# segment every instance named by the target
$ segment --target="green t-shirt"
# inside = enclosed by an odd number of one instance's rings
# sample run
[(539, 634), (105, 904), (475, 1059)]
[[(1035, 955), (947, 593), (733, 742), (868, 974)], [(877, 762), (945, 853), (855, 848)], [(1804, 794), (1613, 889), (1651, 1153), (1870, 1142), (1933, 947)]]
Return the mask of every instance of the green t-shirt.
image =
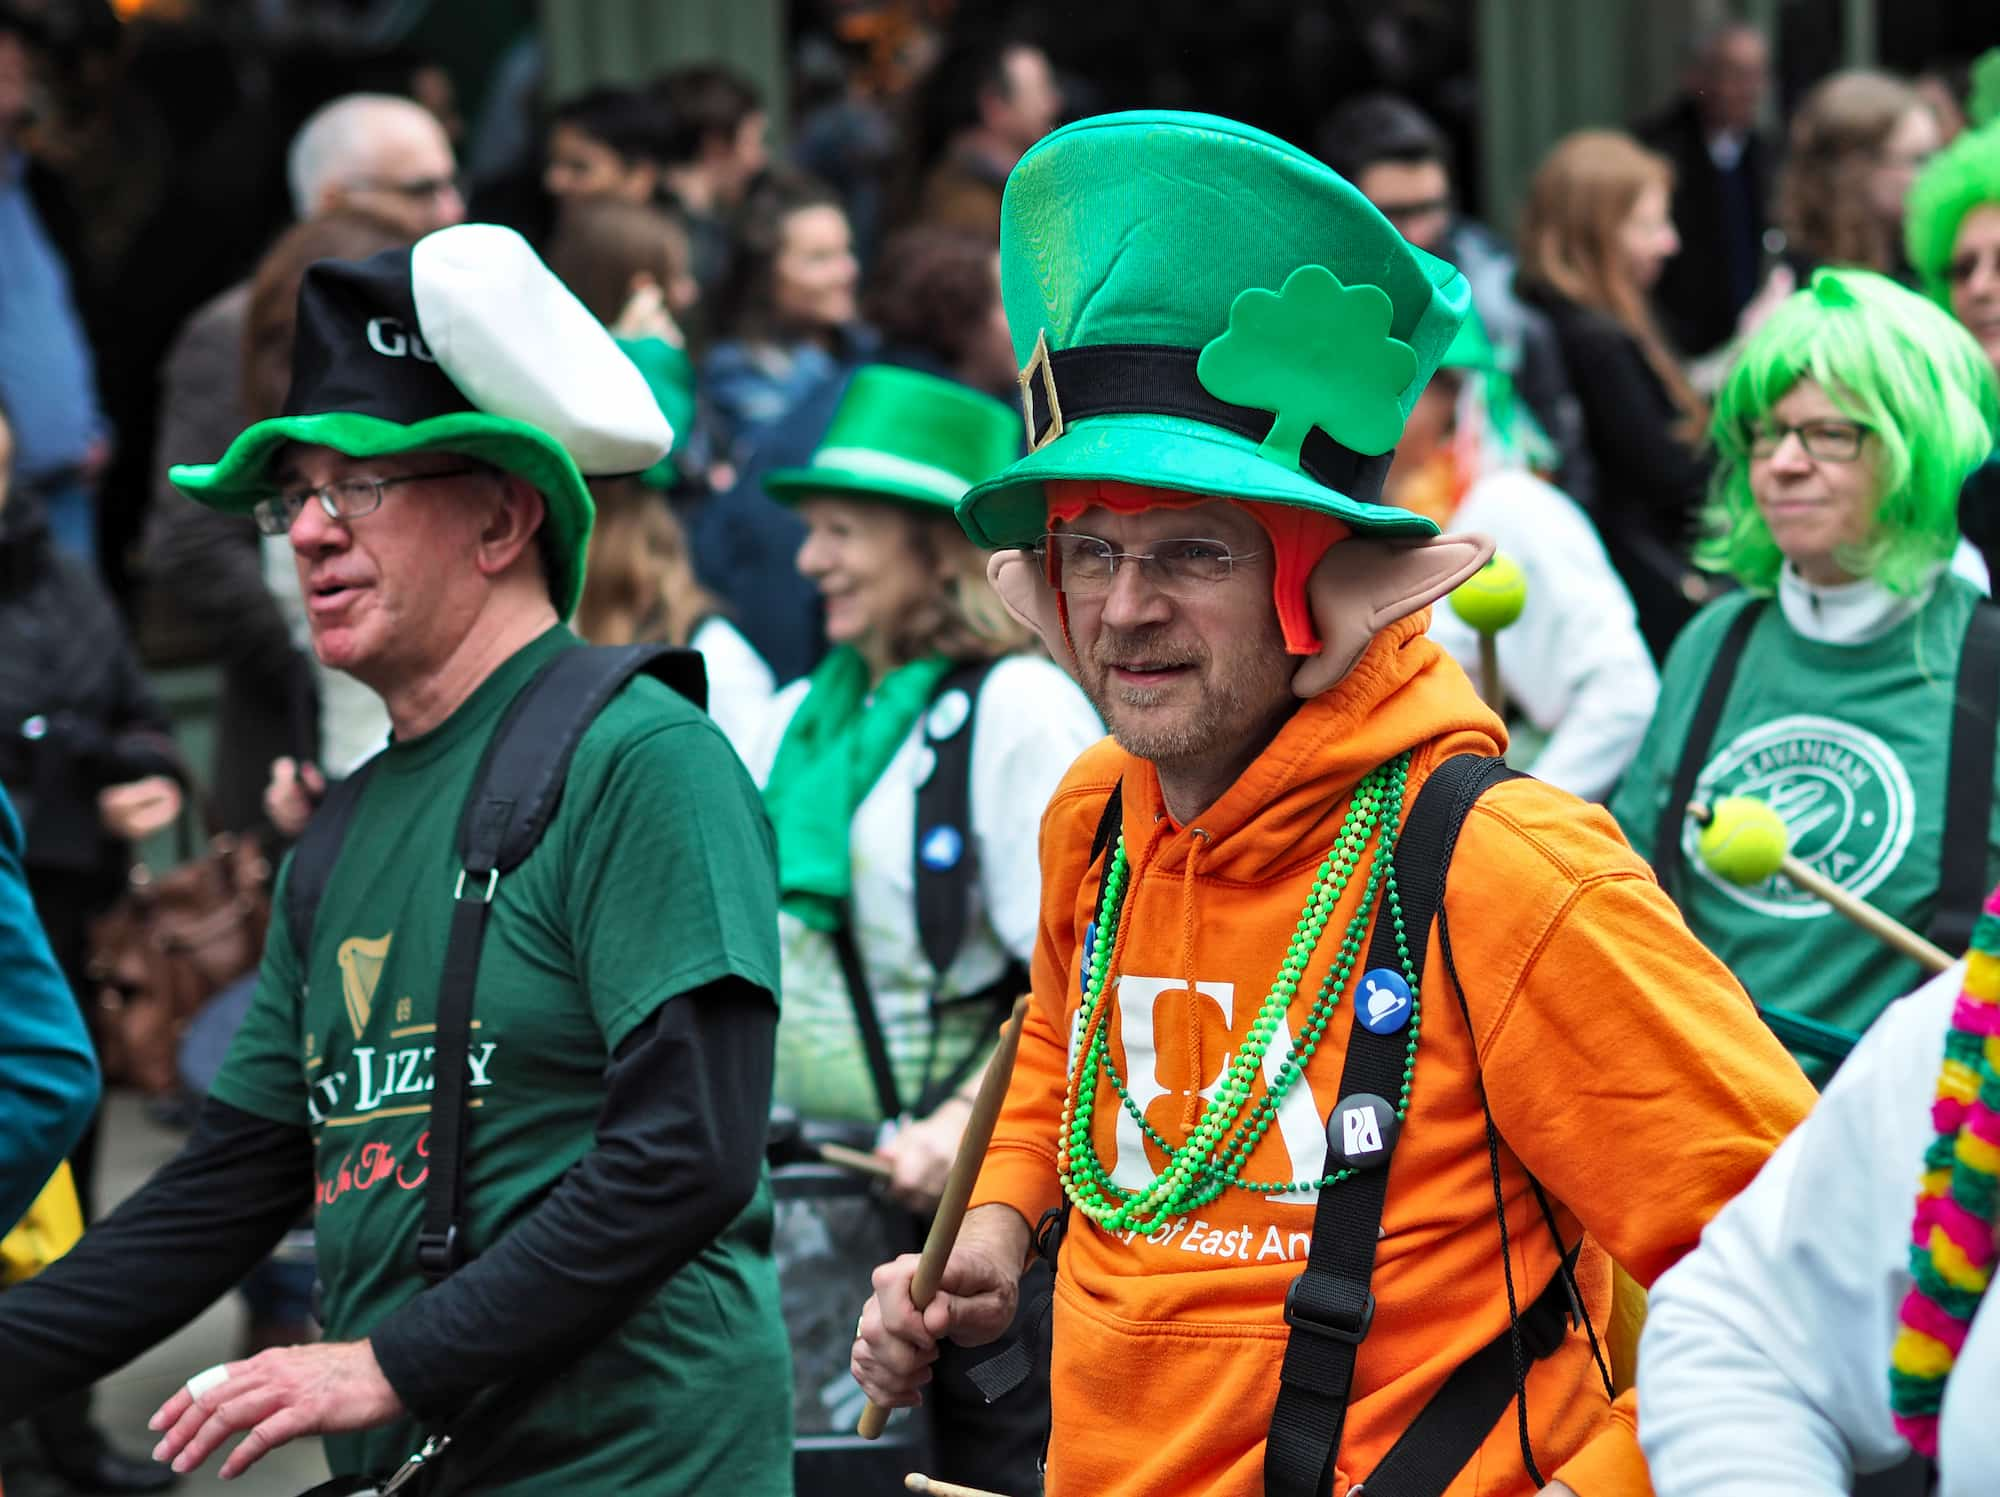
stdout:
[[(1968, 584), (1946, 575), (1924, 607), (1877, 639), (1853, 645), (1815, 641), (1789, 627), (1774, 599), (1752, 629), (1693, 797), (1704, 802), (1742, 793), (1767, 800), (1787, 819), (1794, 856), (1920, 933), (1933, 918), (1939, 878), (1951, 722), (1962, 639), (1978, 595)], [(1757, 1003), (1860, 1032), (1892, 1001), (1922, 983), (1926, 972), (1779, 875), (1759, 886), (1739, 887), (1710, 872), (1696, 851), (1697, 828), (1685, 822), (1679, 902), (1691, 931), (1729, 966)], [(1649, 858), (1692, 715), (1722, 638), (1750, 596), (1737, 593), (1710, 605), (1687, 626), (1667, 658), (1656, 716), (1609, 807), (1634, 848)], [(1990, 878), (2000, 875), (2000, 819), (1988, 832)], [(1832, 1067), (1801, 1056), (1807, 1073), (1822, 1084)]]
[[(656, 680), (631, 682), (601, 713), (578, 744), (559, 806), (534, 854), (499, 882), (481, 957), (469, 1054), (470, 1116), (465, 1185), (470, 1246), (476, 1254), (520, 1222), (592, 1146), (609, 1053), (664, 1001), (730, 975), (777, 993), (775, 853), (757, 793), (723, 736), (702, 713)], [(557, 627), (508, 660), (443, 725), (384, 751), (359, 801), (316, 917), (310, 959), (302, 963), (283, 919), (274, 920), (255, 1001), (212, 1092), (222, 1101), (266, 1118), (310, 1127), (318, 1161), (315, 1224), (327, 1335), (358, 1339), (425, 1288), (413, 1257), (424, 1205), (432, 1032), (458, 868), (454, 841), (461, 808), (502, 711), (542, 663), (577, 641)], [(483, 1493), (790, 1492), (790, 1362), (770, 1252), (771, 1206), (767, 1184), (735, 1223), (530, 1408), (478, 1487)], [(419, 1432), (409, 1422), (327, 1441), (335, 1471), (389, 1471), (415, 1448)]]

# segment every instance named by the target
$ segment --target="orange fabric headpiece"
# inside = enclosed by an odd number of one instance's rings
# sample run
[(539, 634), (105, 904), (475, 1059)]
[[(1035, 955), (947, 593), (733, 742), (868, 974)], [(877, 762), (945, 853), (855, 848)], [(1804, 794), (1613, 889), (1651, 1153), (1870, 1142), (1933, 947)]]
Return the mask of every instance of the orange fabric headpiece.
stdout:
[[(1044, 484), (1049, 524), (1072, 521), (1089, 509), (1101, 506), (1121, 515), (1151, 509), (1186, 509), (1225, 499), (1255, 519), (1270, 539), (1274, 560), (1273, 600), (1289, 654), (1314, 655), (1322, 646), (1308, 607), (1306, 579), (1329, 548), (1351, 534), (1349, 527), (1332, 517), (1292, 506), (1230, 498), (1222, 495), (1197, 495), (1120, 481), (1050, 480)], [(1061, 611), (1067, 629), (1066, 601)]]

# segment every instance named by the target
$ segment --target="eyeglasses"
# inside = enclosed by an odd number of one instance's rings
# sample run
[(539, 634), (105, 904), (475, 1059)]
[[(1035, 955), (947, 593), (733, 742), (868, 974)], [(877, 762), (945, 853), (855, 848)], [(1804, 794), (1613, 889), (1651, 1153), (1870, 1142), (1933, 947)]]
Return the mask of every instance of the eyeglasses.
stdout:
[(1850, 421), (1820, 420), (1793, 425), (1762, 425), (1753, 429), (1750, 438), (1750, 452), (1753, 457), (1762, 459), (1774, 456), (1788, 436), (1796, 435), (1808, 457), (1825, 462), (1850, 462), (1858, 458), (1870, 428)]
[(400, 197), (415, 203), (429, 202), (460, 191), (459, 180), (454, 176), (438, 176), (401, 181), (373, 178), (358, 179), (349, 184), (351, 189), (380, 192)]
[(258, 502), (251, 511), (259, 532), (268, 536), (286, 536), (307, 502), (315, 499), (330, 519), (351, 520), (371, 514), (381, 507), (386, 489), (394, 485), (433, 481), (492, 472), (488, 467), (464, 466), (446, 470), (379, 478), (347, 478), (315, 488), (290, 490)]
[(1196, 594), (1229, 578), (1236, 563), (1256, 559), (1261, 553), (1234, 553), (1224, 541), (1200, 538), (1161, 540), (1145, 553), (1120, 552), (1104, 539), (1071, 532), (1049, 533), (1038, 538), (1033, 548), (1054, 585), (1068, 594), (1095, 595), (1107, 592), (1113, 584), (1120, 561), (1135, 561), (1148, 582), (1173, 597)]

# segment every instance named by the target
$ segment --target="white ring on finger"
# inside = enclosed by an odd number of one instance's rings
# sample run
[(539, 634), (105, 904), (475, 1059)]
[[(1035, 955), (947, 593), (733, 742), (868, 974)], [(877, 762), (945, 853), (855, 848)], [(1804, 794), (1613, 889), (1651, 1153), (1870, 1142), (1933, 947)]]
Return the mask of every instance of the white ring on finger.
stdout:
[(216, 1364), (196, 1374), (187, 1381), (186, 1390), (193, 1401), (200, 1405), (202, 1395), (228, 1382), (230, 1375), (226, 1364)]

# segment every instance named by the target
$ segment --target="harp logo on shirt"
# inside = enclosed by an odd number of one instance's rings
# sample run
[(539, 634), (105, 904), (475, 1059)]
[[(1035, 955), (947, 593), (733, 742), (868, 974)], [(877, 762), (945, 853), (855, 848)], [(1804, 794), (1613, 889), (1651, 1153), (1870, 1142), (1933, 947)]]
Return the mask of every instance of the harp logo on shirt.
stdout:
[(340, 974), (343, 1002), (356, 1039), (362, 1038), (372, 1013), (375, 995), (393, 936), (392, 931), (379, 938), (351, 938), (342, 942), (335, 953)]
[[(1766, 722), (1736, 737), (1716, 754), (1698, 777), (1694, 799), (1710, 803), (1722, 797), (1744, 795), (1766, 800), (1787, 824), (1792, 854), (1851, 893), (1865, 898), (1897, 868), (1912, 839), (1916, 798), (1907, 768), (1882, 739), (1849, 723), (1809, 714), (1795, 714)], [(1737, 904), (1780, 919), (1809, 919), (1830, 913), (1830, 907), (1778, 875), (1758, 885), (1738, 886), (1713, 873), (1697, 854), (1698, 827), (1689, 819), (1682, 834), (1686, 865)]]

